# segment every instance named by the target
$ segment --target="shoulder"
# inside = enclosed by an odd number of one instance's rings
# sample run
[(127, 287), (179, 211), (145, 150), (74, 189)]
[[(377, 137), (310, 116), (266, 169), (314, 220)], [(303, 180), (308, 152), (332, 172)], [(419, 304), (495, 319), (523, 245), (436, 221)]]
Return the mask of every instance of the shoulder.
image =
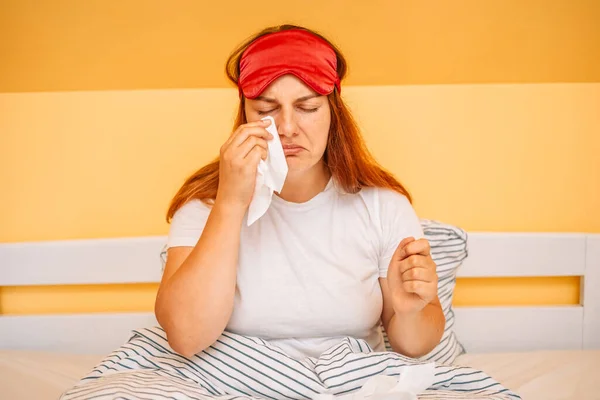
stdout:
[(201, 234), (208, 219), (212, 207), (199, 200), (194, 199), (187, 202), (176, 211), (171, 221), (168, 240), (168, 247), (181, 246), (194, 246)]
[(374, 221), (382, 233), (391, 232), (396, 232), (409, 233), (413, 236), (422, 236), (420, 220), (412, 204), (406, 196), (396, 191), (387, 188), (373, 187), (361, 189), (361, 194)]
[(395, 206), (413, 208), (410, 202), (406, 196), (394, 190), (386, 188), (373, 188), (378, 194), (379, 200), (382, 205)]
[(198, 199), (192, 199), (188, 201), (177, 210), (176, 213), (183, 214), (193, 214), (210, 212), (213, 206), (210, 206)]
[(373, 187), (362, 188), (360, 194), (369, 207), (376, 207), (379, 212), (384, 213), (415, 212), (412, 205), (406, 196), (398, 192), (387, 188)]
[(176, 211), (173, 216), (172, 220), (172, 224), (188, 221), (192, 221), (201, 220), (207, 218), (211, 210), (213, 208), (200, 200), (196, 199), (192, 199), (187, 202)]

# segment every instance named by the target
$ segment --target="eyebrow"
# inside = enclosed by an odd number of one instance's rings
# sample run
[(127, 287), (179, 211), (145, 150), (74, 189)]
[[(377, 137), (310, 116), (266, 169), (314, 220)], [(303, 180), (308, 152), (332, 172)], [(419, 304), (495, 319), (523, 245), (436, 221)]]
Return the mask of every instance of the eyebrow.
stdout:
[[(312, 94), (305, 96), (301, 97), (295, 100), (294, 103), (298, 103), (303, 102), (310, 99), (321, 96), (320, 94), (314, 93), (316, 94)], [(263, 96), (259, 96), (254, 99), (270, 103), (278, 103), (276, 99), (270, 98)]]

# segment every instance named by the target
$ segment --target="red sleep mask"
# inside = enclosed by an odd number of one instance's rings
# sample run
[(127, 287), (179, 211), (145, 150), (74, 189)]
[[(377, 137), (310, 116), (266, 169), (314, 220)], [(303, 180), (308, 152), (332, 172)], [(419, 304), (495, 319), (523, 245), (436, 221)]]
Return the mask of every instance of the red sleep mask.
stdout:
[(244, 52), (240, 61), (240, 72), (238, 83), (240, 95), (250, 99), (256, 98), (276, 79), (287, 74), (293, 74), (318, 93), (322, 95), (327, 95), (334, 91), (335, 86), (341, 92), (340, 80), (337, 74), (337, 59), (335, 51), (325, 40), (307, 31), (299, 29), (292, 29), (265, 35), (254, 41)]

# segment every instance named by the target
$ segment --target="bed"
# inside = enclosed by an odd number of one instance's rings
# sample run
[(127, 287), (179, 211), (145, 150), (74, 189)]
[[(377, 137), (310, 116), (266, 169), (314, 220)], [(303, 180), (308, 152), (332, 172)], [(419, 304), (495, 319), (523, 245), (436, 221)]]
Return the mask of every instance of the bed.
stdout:
[[(600, 379), (600, 350), (559, 350), (553, 351), (482, 353), (461, 355), (455, 363), (459, 365), (468, 365), (485, 371), (505, 385), (518, 393), (525, 399), (561, 400), (566, 399), (600, 399), (600, 393), (595, 386)], [(103, 355), (61, 353), (30, 351), (2, 350), (0, 354), (0, 392), (5, 399), (56, 399), (67, 389), (73, 385), (105, 356)]]
[[(510, 233), (470, 233), (469, 256), (457, 273), (463, 277), (579, 276), (582, 280), (581, 304), (573, 306), (471, 307), (456, 307), (455, 331), (467, 352), (456, 359), (453, 364), (471, 366), (482, 370), (526, 399), (600, 399), (600, 391), (594, 387), (600, 380), (600, 289), (600, 235), (586, 234)], [(157, 323), (152, 313), (120, 313), (113, 314), (0, 316), (0, 397), (10, 399), (55, 399), (88, 372), (108, 353), (123, 343), (133, 329)], [(0, 245), (1, 285), (66, 284), (156, 282), (160, 277), (160, 268), (151, 268), (161, 262), (159, 256), (165, 237), (146, 238), (96, 239), (74, 241), (4, 244)], [(79, 268), (83, 260), (87, 260), (88, 269)], [(122, 260), (123, 265), (115, 265), (114, 259)]]

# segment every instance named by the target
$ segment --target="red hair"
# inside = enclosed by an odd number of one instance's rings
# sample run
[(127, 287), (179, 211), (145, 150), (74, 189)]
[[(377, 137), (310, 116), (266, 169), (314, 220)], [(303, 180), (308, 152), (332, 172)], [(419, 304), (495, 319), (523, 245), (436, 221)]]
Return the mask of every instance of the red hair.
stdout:
[[(324, 156), (324, 161), (335, 180), (346, 193), (357, 193), (364, 187), (377, 187), (391, 189), (405, 196), (412, 202), (410, 194), (400, 182), (389, 172), (383, 169), (374, 159), (366, 147), (357, 125), (350, 111), (343, 101), (336, 88), (328, 97), (331, 115), (331, 121), (327, 144)], [(183, 205), (191, 199), (198, 199), (210, 205), (216, 198), (219, 181), (219, 159), (217, 158), (194, 173), (187, 179), (172, 200), (167, 213), (167, 219), (169, 223), (175, 212)], [(304, 29), (326, 40), (333, 48), (337, 56), (337, 72), (341, 81), (347, 72), (347, 64), (341, 52), (325, 38), (317, 33), (308, 29), (292, 25), (283, 25), (265, 29), (242, 44), (230, 56), (226, 65), (226, 72), (230, 81), (237, 85), (239, 74), (239, 61), (245, 49), (255, 40), (267, 34), (289, 29)], [(239, 106), (233, 130), (247, 122), (244, 110), (244, 98), (241, 97)]]

